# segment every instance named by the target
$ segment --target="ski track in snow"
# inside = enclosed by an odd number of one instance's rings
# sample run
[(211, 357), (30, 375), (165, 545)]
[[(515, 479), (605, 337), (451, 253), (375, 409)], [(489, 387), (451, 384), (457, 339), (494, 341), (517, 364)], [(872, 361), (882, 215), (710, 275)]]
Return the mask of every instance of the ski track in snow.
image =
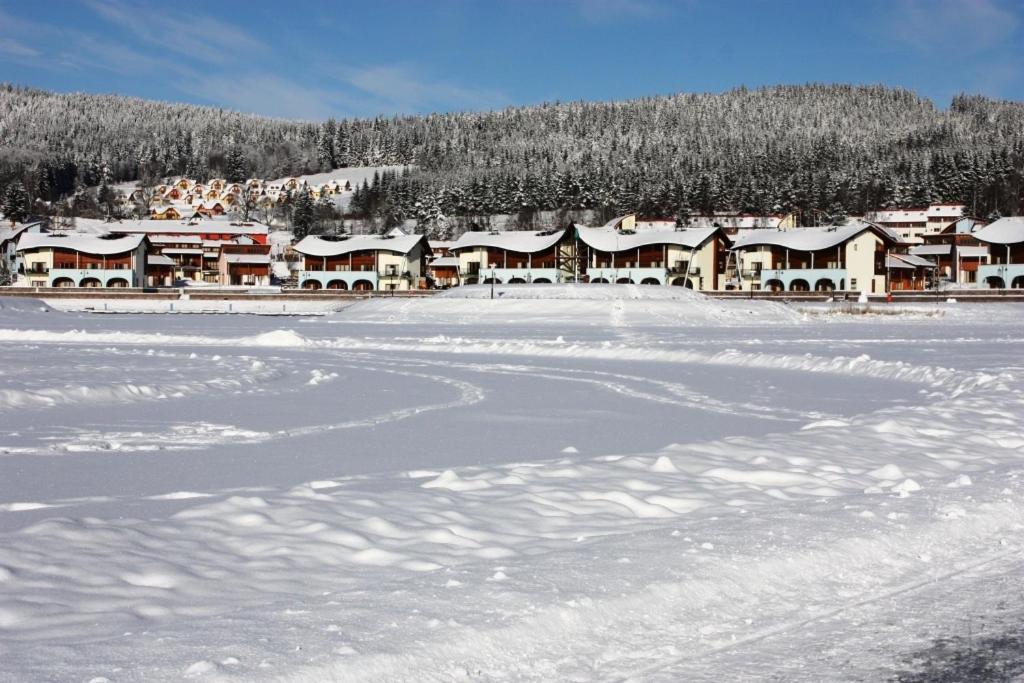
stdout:
[[(403, 472), (329, 476), (292, 487), (274, 485), (147, 493), (142, 499), (177, 505), (171, 513), (149, 519), (53, 516), (4, 535), (0, 548), (0, 679), (54, 678), (284, 680), (721, 680), (746, 652), (759, 652), (782, 668), (787, 657), (804, 663), (791, 680), (821, 680), (841, 664), (801, 660), (801, 633), (827, 623), (883, 617), (884, 607), (992, 567), (1023, 563), (1023, 392), (1019, 366), (999, 365), (983, 370), (871, 357), (687, 348), (688, 339), (664, 348), (636, 319), (647, 315), (654, 327), (678, 320), (665, 303), (638, 301), (611, 308), (614, 341), (446, 335), (417, 338), (300, 335), (284, 329), (247, 336), (90, 330), (0, 329), (0, 348), (46, 353), (125, 356), (140, 365), (212, 364), (216, 377), (140, 385), (112, 382), (64, 392), (21, 388), (0, 390), (0, 416), (29, 405), (48, 415), (61, 405), (224, 394), (224, 401), (273, 392), (287, 402), (344, 390), (351, 371), (434, 387), (436, 401), (411, 400), (335, 422), (308, 421), (299, 409), (288, 428), (248, 428), (222, 420), (181, 422), (162, 429), (90, 429), (68, 425), (44, 434), (67, 456), (90, 451), (208, 449), (227, 442), (260, 447), (333, 431), (371, 440), (382, 429), (430, 412), (458, 439), (463, 410), (495, 400), (495, 388), (521, 375), (557, 387), (579, 386), (645, 404), (780, 423), (777, 433), (678, 443), (649, 453), (579, 455), (569, 446), (564, 457), (451, 468), (412, 466)], [(837, 414), (721, 398), (682, 382), (632, 373), (633, 363), (774, 371), (918, 385), (920, 401), (856, 414)], [(113, 496), (3, 501), (0, 513), (13, 515), (140, 499), (130, 492)], [(412, 317), (410, 302), (382, 302), (379, 306), (388, 325), (399, 310)], [(53, 451), (12, 447), (6, 452), (19, 458)]]

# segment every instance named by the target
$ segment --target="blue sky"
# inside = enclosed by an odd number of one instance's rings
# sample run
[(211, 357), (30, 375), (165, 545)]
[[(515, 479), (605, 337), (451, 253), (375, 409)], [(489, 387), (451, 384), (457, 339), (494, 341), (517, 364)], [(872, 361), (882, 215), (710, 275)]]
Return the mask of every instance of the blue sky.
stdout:
[(1024, 101), (1024, 0), (517, 0), (435, 0), (332, 2), (169, 2), (136, 4), (120, 0), (0, 1), (0, 80), (60, 91), (106, 92), (219, 106), (267, 115), (311, 119), (382, 114), (489, 109), (558, 100), (609, 100), (683, 91), (716, 92), (743, 85), (818, 82), (882, 83), (908, 87), (944, 106), (959, 91)]

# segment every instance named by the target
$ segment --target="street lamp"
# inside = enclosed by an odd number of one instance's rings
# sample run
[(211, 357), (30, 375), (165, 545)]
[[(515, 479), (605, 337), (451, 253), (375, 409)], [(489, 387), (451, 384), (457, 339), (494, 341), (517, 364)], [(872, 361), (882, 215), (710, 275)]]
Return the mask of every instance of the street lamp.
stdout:
[(496, 265), (495, 263), (490, 263), (489, 266), (491, 270), (491, 278), (490, 276), (491, 283), (490, 298), (494, 299), (495, 272)]

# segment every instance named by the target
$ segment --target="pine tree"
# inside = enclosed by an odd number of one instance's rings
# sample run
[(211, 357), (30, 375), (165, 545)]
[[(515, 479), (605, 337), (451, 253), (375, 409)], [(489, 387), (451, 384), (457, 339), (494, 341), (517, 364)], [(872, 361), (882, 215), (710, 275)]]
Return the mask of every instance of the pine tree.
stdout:
[(229, 150), (225, 160), (225, 178), (231, 182), (241, 182), (247, 179), (246, 161), (245, 156), (240, 145), (236, 143)]
[(295, 200), (292, 215), (292, 228), (295, 239), (297, 240), (315, 232), (316, 217), (315, 206), (312, 196), (308, 191), (304, 191), (299, 194)]
[(29, 197), (24, 185), (21, 181), (17, 181), (9, 185), (5, 193), (2, 206), (5, 219), (11, 222), (22, 222), (27, 218), (29, 210)]

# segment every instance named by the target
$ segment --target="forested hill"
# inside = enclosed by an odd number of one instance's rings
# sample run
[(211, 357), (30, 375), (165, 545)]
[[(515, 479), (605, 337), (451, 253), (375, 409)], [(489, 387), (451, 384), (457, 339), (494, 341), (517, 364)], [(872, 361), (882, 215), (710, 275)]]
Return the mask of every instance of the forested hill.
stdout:
[[(141, 173), (164, 175), (250, 174), (270, 177), (351, 165), (416, 165), (418, 169), (405, 175), (382, 177), (375, 187), (358, 192), (352, 207), (355, 212), (386, 217), (387, 222), (416, 215), (469, 215), (588, 208), (611, 214), (625, 210), (657, 215), (676, 215), (714, 210), (763, 212), (800, 210), (819, 219), (876, 208), (918, 206), (934, 201), (964, 201), (975, 214), (1024, 214), (1024, 104), (961, 95), (945, 110), (909, 91), (878, 86), (810, 85), (733, 90), (722, 94), (683, 94), (609, 103), (559, 103), (490, 112), (315, 122), (292, 122), (246, 115), (214, 108), (162, 103), (108, 95), (58, 94), (0, 85), (0, 185), (23, 179), (31, 195), (53, 200), (82, 184), (134, 179)], [(227, 168), (232, 156), (245, 158), (244, 168)]]

